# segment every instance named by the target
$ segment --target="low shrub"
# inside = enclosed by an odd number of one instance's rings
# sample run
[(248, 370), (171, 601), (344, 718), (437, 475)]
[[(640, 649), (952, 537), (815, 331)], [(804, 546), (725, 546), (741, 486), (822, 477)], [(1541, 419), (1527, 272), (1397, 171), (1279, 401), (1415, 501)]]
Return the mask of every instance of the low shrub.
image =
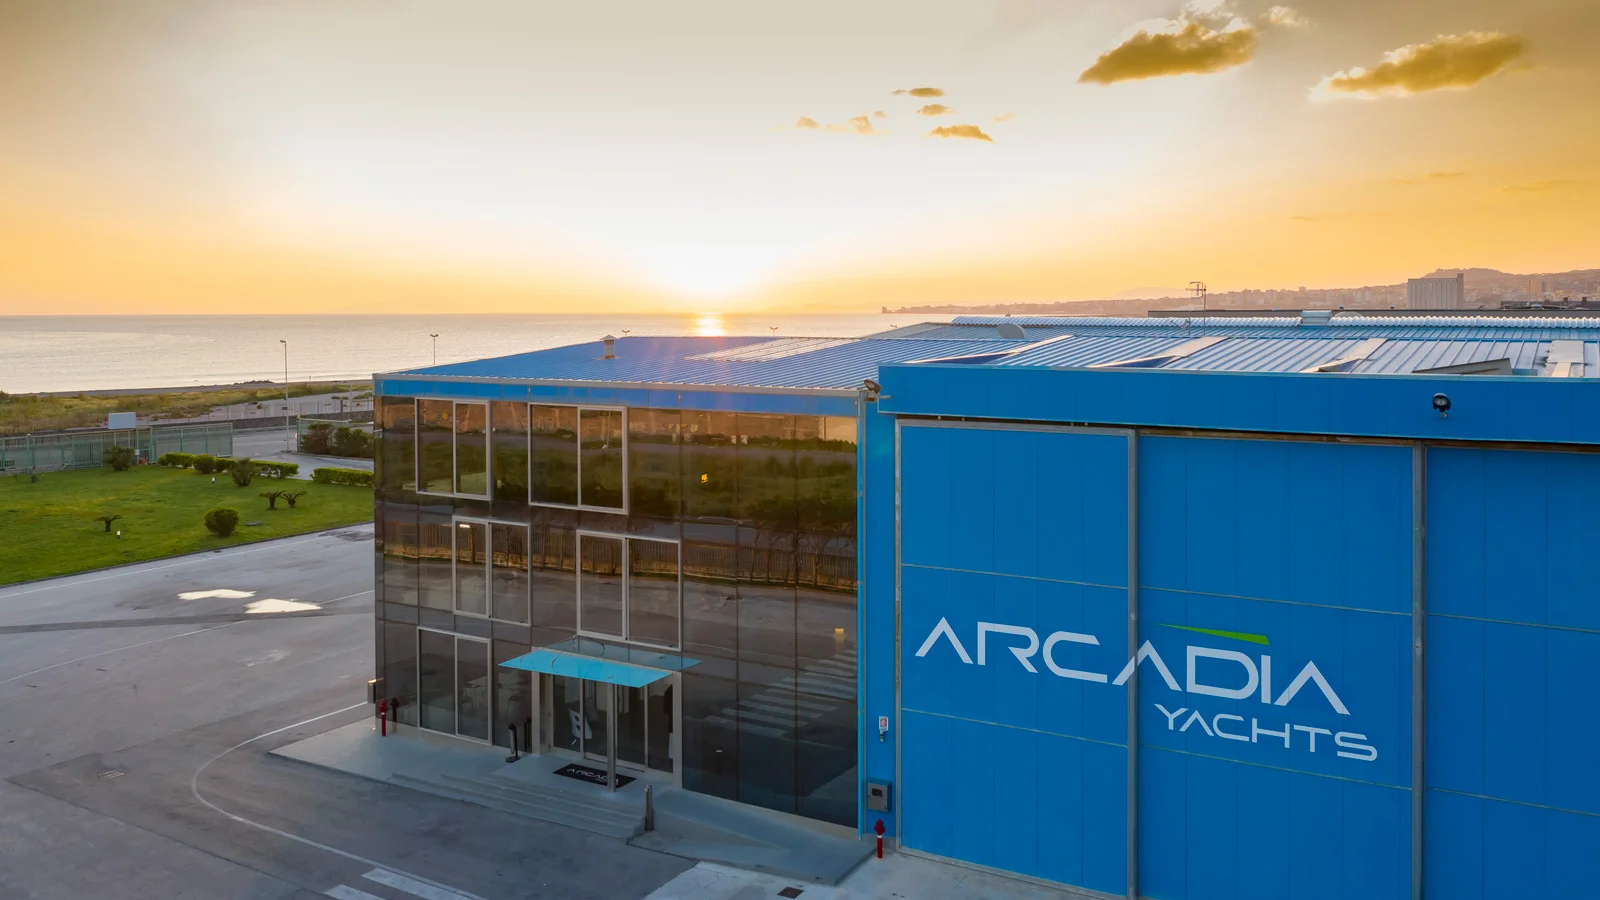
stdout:
[(299, 490), (297, 491), (284, 491), (281, 496), (288, 504), (290, 508), (295, 508), (298, 500), (310, 492), (307, 490)]
[(325, 455), (329, 453), (333, 426), (325, 423), (318, 423), (306, 427), (305, 431), (300, 437), (299, 448), (301, 452), (316, 455)]
[(276, 504), (277, 500), (283, 497), (287, 492), (281, 489), (272, 490), (261, 492), (258, 496), (267, 500), (269, 505), (269, 511), (276, 510)]
[(227, 537), (235, 530), (240, 516), (238, 510), (230, 507), (217, 507), (206, 512), (204, 516), (205, 527), (219, 537)]
[(200, 454), (193, 457), (191, 463), (196, 472), (205, 475), (213, 474), (218, 471), (217, 462), (217, 458), (209, 454)]
[(95, 520), (104, 524), (104, 533), (111, 533), (113, 522), (123, 519), (124, 516), (117, 514), (107, 514), (95, 517)]
[(228, 473), (236, 485), (240, 487), (249, 486), (259, 470), (256, 464), (248, 458), (237, 460), (229, 460)]
[(159, 465), (180, 468), (187, 468), (193, 465), (195, 458), (194, 454), (178, 452), (169, 452), (161, 455), (157, 461)]
[(373, 483), (373, 472), (364, 470), (332, 467), (320, 467), (313, 470), (312, 475), (312, 480), (317, 483), (326, 484), (360, 486), (370, 487)]
[(125, 471), (132, 467), (136, 458), (134, 449), (126, 446), (110, 446), (103, 451), (103, 463), (116, 471)]
[(291, 477), (298, 474), (300, 468), (298, 463), (270, 461), (253, 461), (257, 469), (257, 474), (263, 477), (281, 479)]
[(340, 426), (333, 433), (330, 443), (330, 449), (333, 455), (357, 458), (371, 458), (373, 454), (373, 439), (371, 434), (363, 429)]

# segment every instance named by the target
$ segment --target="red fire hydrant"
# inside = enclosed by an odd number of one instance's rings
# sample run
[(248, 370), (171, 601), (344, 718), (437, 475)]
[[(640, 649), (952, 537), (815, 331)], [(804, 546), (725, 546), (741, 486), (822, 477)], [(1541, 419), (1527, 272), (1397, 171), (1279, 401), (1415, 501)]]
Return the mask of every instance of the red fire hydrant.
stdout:
[(878, 859), (883, 859), (883, 836), (886, 830), (882, 818), (877, 820), (873, 829), (877, 836), (876, 854)]
[(380, 737), (386, 737), (387, 731), (387, 703), (386, 699), (379, 699), (377, 707), (377, 712), (381, 722), (380, 729)]

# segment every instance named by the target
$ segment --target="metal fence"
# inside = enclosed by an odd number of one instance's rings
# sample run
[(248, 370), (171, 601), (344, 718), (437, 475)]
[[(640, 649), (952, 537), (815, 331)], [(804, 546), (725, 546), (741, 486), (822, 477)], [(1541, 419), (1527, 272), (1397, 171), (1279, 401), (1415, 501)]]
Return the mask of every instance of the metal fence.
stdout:
[(351, 397), (328, 396), (324, 397), (281, 399), (271, 400), (265, 399), (255, 403), (244, 403), (218, 407), (207, 413), (185, 417), (185, 422), (224, 421), (236, 423), (242, 428), (252, 427), (252, 420), (275, 420), (281, 423), (284, 416), (298, 417), (365, 412), (370, 414), (373, 409), (373, 398), (355, 399)]
[(229, 423), (217, 424), (141, 427), (133, 429), (84, 431), (4, 437), (0, 437), (0, 473), (96, 468), (103, 465), (103, 452), (112, 445), (133, 447), (140, 463), (154, 463), (163, 453), (176, 452), (230, 456), (233, 450), (233, 428)]

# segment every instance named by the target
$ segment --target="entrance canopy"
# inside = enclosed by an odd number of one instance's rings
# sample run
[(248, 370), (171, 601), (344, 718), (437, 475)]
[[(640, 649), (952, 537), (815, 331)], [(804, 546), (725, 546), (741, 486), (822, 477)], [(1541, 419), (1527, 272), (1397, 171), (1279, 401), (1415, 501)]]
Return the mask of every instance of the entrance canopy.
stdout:
[(620, 646), (582, 638), (575, 638), (550, 645), (501, 663), (503, 667), (570, 677), (630, 687), (642, 687), (697, 664), (698, 660), (632, 647)]

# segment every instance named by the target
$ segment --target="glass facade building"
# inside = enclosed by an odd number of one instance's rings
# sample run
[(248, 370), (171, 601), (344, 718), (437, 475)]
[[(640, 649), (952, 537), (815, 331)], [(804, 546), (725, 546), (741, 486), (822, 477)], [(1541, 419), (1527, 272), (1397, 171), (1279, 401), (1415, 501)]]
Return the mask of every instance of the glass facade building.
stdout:
[[(377, 651), (383, 695), (398, 701), (395, 719), (402, 724), (498, 745), (602, 758), (612, 742), (618, 765), (663, 772), (687, 789), (854, 828), (857, 823), (857, 512), (859, 417), (404, 396), (399, 382), (380, 392), (377, 413)], [(594, 682), (501, 666), (541, 646), (651, 664), (672, 672), (671, 677), (612, 695)]]

